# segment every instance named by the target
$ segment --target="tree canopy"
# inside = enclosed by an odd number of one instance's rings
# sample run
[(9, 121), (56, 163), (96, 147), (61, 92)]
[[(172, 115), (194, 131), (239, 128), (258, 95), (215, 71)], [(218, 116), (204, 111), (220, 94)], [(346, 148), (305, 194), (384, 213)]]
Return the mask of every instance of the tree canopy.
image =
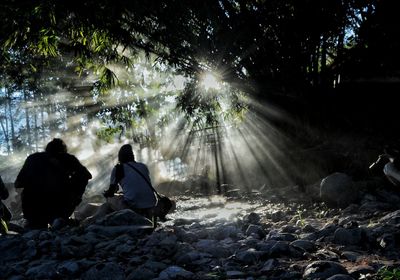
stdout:
[[(309, 86), (332, 85), (338, 74), (340, 67), (332, 68), (336, 63), (341, 65), (357, 56), (362, 56), (362, 63), (368, 63), (364, 56), (378, 51), (381, 56), (373, 56), (378, 60), (370, 63), (375, 65), (388, 59), (385, 50), (394, 50), (396, 46), (391, 40), (396, 36), (395, 17), (388, 1), (368, 0), (329, 1), (307, 0), (298, 1), (260, 0), (209, 0), (200, 2), (185, 0), (162, 1), (156, 0), (134, 1), (26, 1), (4, 0), (1, 5), (1, 44), (3, 51), (3, 61), (9, 61), (10, 52), (43, 57), (54, 57), (68, 53), (73, 55), (77, 72), (95, 68), (100, 74), (100, 83), (103, 87), (115, 84), (115, 77), (106, 65), (111, 62), (130, 63), (130, 54), (139, 50), (155, 54), (187, 75), (195, 75), (206, 68), (218, 72), (222, 79), (250, 92), (259, 92), (269, 88), (288, 88)], [(354, 55), (352, 49), (358, 49)], [(378, 25), (382, 21), (387, 24)]]

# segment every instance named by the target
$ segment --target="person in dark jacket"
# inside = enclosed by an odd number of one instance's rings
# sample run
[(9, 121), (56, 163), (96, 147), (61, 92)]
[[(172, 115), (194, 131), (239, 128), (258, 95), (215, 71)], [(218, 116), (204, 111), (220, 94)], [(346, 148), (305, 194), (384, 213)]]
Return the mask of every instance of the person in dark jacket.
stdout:
[(0, 228), (0, 232), (2, 233), (6, 233), (7, 231), (7, 223), (11, 220), (12, 216), (11, 213), (1, 200), (4, 200), (8, 198), (9, 194), (8, 190), (7, 189), (2, 180), (1, 175), (0, 177), (0, 223), (1, 221)]
[(27, 158), (15, 181), (15, 188), (24, 188), (21, 195), (22, 203), (22, 209), (24, 217), (27, 221), (27, 226), (31, 228), (44, 228), (53, 223), (54, 219), (61, 218), (67, 221), (74, 211), (76, 206), (80, 203), (87, 184), (92, 177), (90, 173), (79, 161), (76, 157), (68, 153), (66, 144), (60, 138), (55, 138), (46, 145), (45, 152), (34, 153)]

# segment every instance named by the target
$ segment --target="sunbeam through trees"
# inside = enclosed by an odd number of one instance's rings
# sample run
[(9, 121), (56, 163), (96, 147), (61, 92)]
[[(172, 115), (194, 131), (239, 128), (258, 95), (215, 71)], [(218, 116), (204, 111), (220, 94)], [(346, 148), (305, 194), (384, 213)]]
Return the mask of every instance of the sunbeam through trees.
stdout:
[[(395, 1), (373, 0), (322, 1), (318, 0), (140, 0), (130, 1), (2, 0), (0, 6), (0, 199), (0, 279), (109, 279), (109, 274), (118, 279), (398, 279), (399, 255), (400, 150), (397, 99), (400, 89), (400, 28)], [(30, 190), (16, 179), (21, 170), (40, 181), (25, 179), (25, 185), (50, 186), (43, 194), (58, 197), (74, 182), (76, 173), (60, 160), (66, 151), (52, 154), (44, 149), (53, 141), (66, 144), (72, 162), (89, 170), (83, 195), (74, 201), (74, 213), (69, 217), (51, 219), (37, 232), (28, 226), (26, 201)], [(145, 186), (153, 205), (142, 209), (124, 196), (135, 186)], [(162, 198), (157, 192), (170, 197), (172, 213), (162, 217), (154, 214)], [(47, 158), (33, 168), (26, 163), (36, 157)], [(129, 161), (121, 161), (122, 147), (129, 148)], [(141, 167), (145, 174), (126, 168), (129, 162)], [(39, 203), (48, 215), (53, 211), (43, 203)], [(118, 208), (111, 202), (122, 199)]]

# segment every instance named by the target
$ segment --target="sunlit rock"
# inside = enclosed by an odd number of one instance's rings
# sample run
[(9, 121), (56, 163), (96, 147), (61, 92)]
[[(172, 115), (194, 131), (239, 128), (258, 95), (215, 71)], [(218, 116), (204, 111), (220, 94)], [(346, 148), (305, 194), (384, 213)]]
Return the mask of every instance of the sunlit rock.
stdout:
[(361, 279), (361, 276), (364, 275), (370, 274), (371, 275), (375, 273), (376, 271), (376, 269), (371, 266), (367, 265), (359, 265), (349, 269), (349, 271), (348, 271), (351, 276), (356, 279)]
[(274, 231), (270, 231), (266, 236), (266, 240), (271, 240), (288, 241), (290, 242), (296, 240), (297, 238), (294, 234), (286, 233), (282, 233)]
[(266, 254), (265, 252), (258, 251), (252, 248), (249, 249), (240, 251), (235, 254), (235, 259), (245, 264), (254, 264), (258, 263), (263, 255), (267, 255)]
[(151, 221), (129, 209), (122, 209), (124, 210), (117, 211), (107, 215), (107, 216), (96, 221), (96, 224), (100, 225), (109, 226), (135, 225), (149, 226), (153, 226), (152, 225)]
[(261, 226), (257, 225), (251, 225), (253, 224), (249, 225), (247, 229), (246, 230), (246, 235), (255, 235), (260, 239), (265, 237), (266, 236), (266, 232), (265, 231)]
[(340, 264), (336, 262), (328, 261), (315, 261), (307, 266), (304, 271), (303, 278), (308, 279), (326, 279), (334, 275), (339, 274), (348, 274), (347, 270)]
[(308, 252), (312, 252), (316, 250), (316, 246), (314, 242), (306, 240), (304, 240), (298, 239), (300, 240), (296, 240), (290, 243), (291, 246), (302, 249), (303, 250)]
[(400, 210), (399, 210), (392, 212), (386, 215), (380, 219), (381, 224), (382, 223), (385, 223), (395, 225), (400, 224)]
[(339, 255), (331, 250), (324, 248), (319, 250), (315, 253), (314, 253), (317, 258), (318, 256), (318, 259), (326, 260), (327, 261), (331, 261), (335, 262), (339, 260)]
[(356, 262), (358, 260), (362, 257), (362, 254), (358, 253), (359, 252), (349, 251), (343, 251), (341, 255), (342, 258), (343, 256), (343, 258), (348, 260), (352, 262)]
[(244, 217), (244, 221), (250, 224), (257, 224), (255, 225), (259, 224), (259, 223), (261, 219), (260, 215), (256, 213), (252, 212), (251, 213)]
[(387, 233), (383, 234), (379, 239), (378, 238), (380, 247), (381, 247), (387, 250), (397, 250), (400, 246), (400, 232), (396, 232), (398, 233)]
[(88, 202), (90, 203), (82, 203), (79, 205), (74, 213), (74, 217), (79, 220), (81, 221), (88, 217), (93, 216), (98, 210), (101, 207), (102, 203), (94, 203)]
[(313, 232), (305, 236), (303, 239), (314, 241), (321, 239), (325, 240), (326, 239), (333, 236), (334, 233), (338, 227), (339, 226), (335, 223), (332, 223), (325, 225), (323, 228), (315, 232)]

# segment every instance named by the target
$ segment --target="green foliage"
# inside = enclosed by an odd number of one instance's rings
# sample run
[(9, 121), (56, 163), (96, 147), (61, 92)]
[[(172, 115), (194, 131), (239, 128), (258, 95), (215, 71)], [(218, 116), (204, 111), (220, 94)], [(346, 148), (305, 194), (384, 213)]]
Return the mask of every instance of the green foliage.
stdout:
[(387, 267), (383, 267), (378, 271), (378, 275), (379, 279), (386, 280), (400, 280), (400, 269), (396, 268), (393, 268), (391, 269)]
[(31, 45), (30, 48), (35, 52), (45, 57), (54, 57), (58, 56), (58, 43), (59, 39), (58, 37), (52, 29), (43, 29), (41, 30), (40, 31), (40, 35), (37, 42), (36, 43)]
[(95, 86), (99, 91), (99, 92), (103, 93), (105, 92), (116, 85), (118, 80), (116, 74), (108, 68), (106, 67), (100, 67), (102, 68), (98, 70), (99, 72), (99, 78), (97, 82), (96, 81)]
[(123, 130), (119, 127), (105, 127), (107, 128), (102, 128), (97, 131), (96, 134), (98, 138), (107, 142), (108, 143), (112, 143), (116, 135), (121, 133), (122, 131)]
[(305, 225), (305, 219), (303, 217), (303, 211), (301, 210), (297, 210), (295, 217), (297, 217), (298, 221), (297, 219), (298, 226), (299, 225), (302, 227), (306, 226)]
[(177, 107), (184, 112), (188, 120), (200, 126), (199, 129), (203, 126), (210, 126), (220, 124), (226, 122), (233, 123), (242, 121), (248, 108), (246, 104), (244, 96), (242, 92), (227, 85), (221, 89), (212, 89), (206, 90), (200, 86), (199, 81), (195, 80), (188, 84), (177, 98)]
[[(224, 81), (235, 84), (236, 88), (249, 92), (258, 89), (289, 87), (304, 85), (317, 85), (335, 77), (326, 67), (335, 64), (335, 59), (343, 59), (346, 34), (352, 32), (357, 36), (357, 28), (367, 21), (363, 14), (379, 4), (375, 1), (322, 1), (317, 0), (303, 1), (261, 1), (257, 0), (241, 1), (234, 0), (178, 1), (141, 0), (137, 1), (84, 1), (80, 3), (63, 0), (52, 2), (40, 0), (22, 4), (12, 0), (3, 0), (0, 9), (1, 24), (0, 35), (0, 45), (4, 51), (20, 51), (27, 48), (33, 54), (49, 57), (72, 52), (79, 72), (94, 65), (107, 68), (109, 63), (120, 63), (129, 64), (128, 56), (122, 54), (126, 49), (132, 52), (143, 51), (148, 55), (155, 54), (163, 61), (193, 77), (203, 69), (202, 65), (207, 65), (211, 68), (222, 72)], [(98, 81), (100, 90), (104, 90), (111, 87), (115, 81), (112, 74), (103, 71)], [(364, 25), (367, 30), (375, 26)]]

